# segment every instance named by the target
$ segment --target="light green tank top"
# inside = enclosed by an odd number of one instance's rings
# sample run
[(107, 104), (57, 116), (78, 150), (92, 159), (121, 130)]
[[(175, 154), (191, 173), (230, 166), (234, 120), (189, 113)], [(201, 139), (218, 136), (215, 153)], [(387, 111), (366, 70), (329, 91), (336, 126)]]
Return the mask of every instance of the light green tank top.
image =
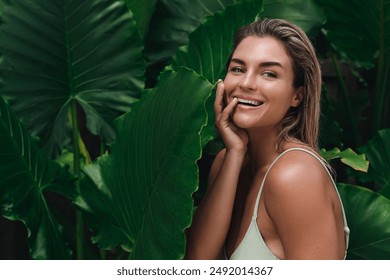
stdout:
[(263, 239), (260, 231), (258, 227), (257, 222), (258, 207), (262, 190), (264, 185), (265, 180), (270, 170), (277, 160), (285, 154), (290, 151), (302, 151), (307, 153), (311, 155), (319, 161), (323, 166), (327, 172), (333, 185), (334, 186), (339, 197), (342, 209), (344, 224), (344, 230), (345, 242), (346, 246), (344, 259), (346, 256), (348, 247), (350, 230), (349, 230), (342, 202), (335, 183), (328, 169), (322, 159), (320, 158), (314, 153), (308, 150), (301, 148), (292, 148), (285, 151), (278, 156), (273, 162), (270, 166), (266, 173), (264, 177), (258, 193), (256, 201), (254, 210), (251, 221), (247, 231), (243, 239), (237, 248), (233, 253), (230, 258), (230, 260), (279, 260), (269, 249), (265, 243)]

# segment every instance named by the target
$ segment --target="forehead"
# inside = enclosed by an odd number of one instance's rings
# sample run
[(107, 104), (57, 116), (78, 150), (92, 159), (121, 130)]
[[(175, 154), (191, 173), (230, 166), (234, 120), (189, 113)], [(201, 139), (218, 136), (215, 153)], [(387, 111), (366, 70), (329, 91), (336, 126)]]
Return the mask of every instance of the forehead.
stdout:
[(264, 37), (253, 36), (249, 36), (242, 40), (233, 53), (233, 58), (238, 58), (248, 63), (250, 62), (259, 63), (270, 61), (274, 61), (286, 66), (291, 66), (291, 59), (283, 43), (276, 39), (268, 36)]

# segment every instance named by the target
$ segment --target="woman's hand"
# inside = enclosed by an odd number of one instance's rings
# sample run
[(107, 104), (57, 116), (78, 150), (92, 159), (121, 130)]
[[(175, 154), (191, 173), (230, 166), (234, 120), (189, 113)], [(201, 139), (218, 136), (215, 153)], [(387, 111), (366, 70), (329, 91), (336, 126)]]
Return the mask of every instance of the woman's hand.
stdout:
[(238, 99), (234, 98), (230, 103), (225, 106), (224, 102), (225, 86), (222, 80), (220, 80), (217, 85), (216, 98), (214, 103), (215, 121), (215, 125), (219, 132), (222, 138), (227, 150), (242, 151), (246, 152), (248, 141), (248, 136), (246, 131), (236, 126), (231, 120), (230, 115), (238, 103)]

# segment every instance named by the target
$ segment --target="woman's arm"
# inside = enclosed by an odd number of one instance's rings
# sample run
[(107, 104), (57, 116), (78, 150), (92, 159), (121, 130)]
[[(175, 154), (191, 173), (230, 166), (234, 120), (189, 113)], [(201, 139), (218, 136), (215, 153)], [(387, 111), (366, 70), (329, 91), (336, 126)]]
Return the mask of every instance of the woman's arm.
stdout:
[(215, 259), (219, 258), (229, 229), (237, 186), (238, 181), (242, 165), (246, 154), (247, 138), (246, 132), (234, 126), (230, 120), (230, 114), (237, 104), (237, 100), (234, 100), (225, 107), (223, 102), (224, 86), (222, 82), (219, 82), (214, 107), (216, 119), (215, 124), (220, 133), (225, 144), (226, 148), (219, 153), (215, 159), (210, 171), (208, 185), (206, 193), (199, 206), (194, 216), (192, 225), (187, 232), (187, 248), (186, 257), (189, 259)]
[(187, 233), (187, 259), (218, 259), (222, 251), (227, 234), (229, 229), (239, 174), (244, 156), (243, 154), (222, 150), (216, 158), (211, 169), (209, 179), (209, 184), (206, 193), (194, 215), (193, 222)]
[(273, 222), (281, 240), (285, 259), (339, 259), (343, 257), (345, 247), (343, 234), (341, 206), (334, 188), (325, 170), (318, 161), (309, 155), (298, 151), (287, 154), (277, 162), (270, 172), (263, 194), (265, 206), (268, 214)]

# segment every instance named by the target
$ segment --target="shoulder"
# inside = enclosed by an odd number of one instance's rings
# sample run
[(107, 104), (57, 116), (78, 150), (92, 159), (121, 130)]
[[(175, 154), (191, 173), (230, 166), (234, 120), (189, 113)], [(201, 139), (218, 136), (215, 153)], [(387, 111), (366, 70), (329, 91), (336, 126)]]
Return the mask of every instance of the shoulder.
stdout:
[(313, 182), (319, 183), (323, 181), (328, 182), (330, 178), (325, 166), (323, 165), (321, 157), (312, 152), (312, 154), (305, 151), (299, 150), (290, 150), (281, 156), (274, 164), (274, 166), (270, 169), (269, 174), (267, 180), (277, 185), (295, 185), (296, 183), (300, 184), (308, 182)]
[(300, 203), (294, 206), (308, 206), (314, 203), (319, 203), (323, 201), (326, 194), (329, 190), (329, 185), (332, 184), (330, 177), (325, 168), (322, 164), (319, 159), (304, 151), (298, 150), (291, 150), (286, 153), (277, 160), (270, 170), (265, 182), (264, 193), (269, 204), (280, 203)]

